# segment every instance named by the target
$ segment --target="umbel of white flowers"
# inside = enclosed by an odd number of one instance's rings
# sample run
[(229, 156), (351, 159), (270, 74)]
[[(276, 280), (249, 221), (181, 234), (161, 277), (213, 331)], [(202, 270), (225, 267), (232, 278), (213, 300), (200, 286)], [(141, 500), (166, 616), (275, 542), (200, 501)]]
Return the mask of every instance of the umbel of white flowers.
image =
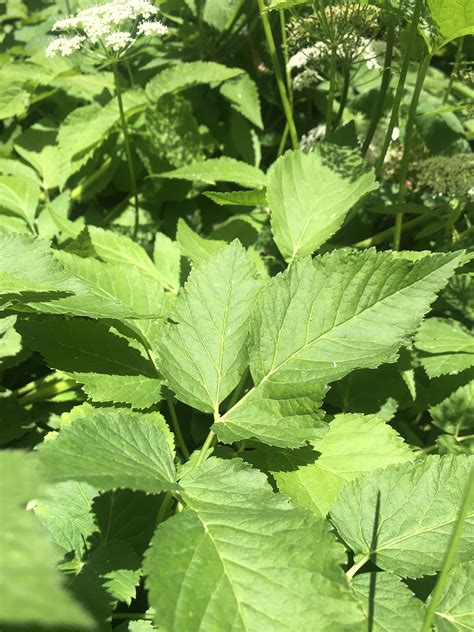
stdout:
[(64, 57), (69, 56), (75, 52), (84, 49), (97, 48), (106, 55), (120, 56), (132, 46), (140, 37), (164, 35), (168, 29), (163, 23), (153, 18), (159, 10), (148, 0), (116, 0), (96, 6), (92, 6), (80, 11), (75, 15), (57, 21), (52, 27), (52, 31), (65, 33), (51, 42), (46, 49), (46, 57), (53, 57), (59, 54)]

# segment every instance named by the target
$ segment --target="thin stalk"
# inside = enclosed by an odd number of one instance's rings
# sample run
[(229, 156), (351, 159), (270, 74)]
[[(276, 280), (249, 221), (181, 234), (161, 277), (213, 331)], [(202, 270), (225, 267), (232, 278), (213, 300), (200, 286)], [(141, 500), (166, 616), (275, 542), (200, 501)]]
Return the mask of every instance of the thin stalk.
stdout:
[(284, 150), (286, 143), (288, 135), (289, 129), (288, 125), (286, 122), (285, 127), (283, 133), (281, 137), (277, 152), (277, 158), (279, 158), (282, 154)]
[(257, 0), (263, 27), (272, 63), (283, 108), (288, 125), (293, 148), (298, 150), (299, 146), (299, 142), (291, 105), (286, 88), (280, 63), (278, 57), (269, 19), (265, 7), (264, 0)]
[[(402, 205), (405, 201), (406, 188), (405, 184), (408, 172), (411, 147), (417, 108), (421, 91), (432, 56), (428, 54), (420, 65), (418, 71), (414, 92), (411, 101), (409, 109), (408, 117), (405, 129), (404, 146), (400, 169), (398, 203)], [(395, 222), (395, 229), (392, 246), (394, 250), (398, 251), (400, 247), (403, 223), (403, 213), (399, 213), (396, 217)]]
[(386, 41), (386, 46), (383, 67), (382, 78), (379, 91), (372, 111), (370, 124), (363, 144), (362, 153), (365, 156), (369, 148), (383, 113), (383, 109), (388, 89), (392, 75), (391, 67), (392, 63), (395, 37), (395, 29), (396, 21), (394, 16), (390, 14), (387, 28)]
[(173, 499), (173, 494), (169, 491), (167, 491), (164, 497), (158, 513), (155, 525), (155, 528), (162, 522), (166, 519), (171, 504)]
[[(384, 243), (392, 239), (395, 231), (395, 225), (368, 238), (353, 244), (354, 247), (361, 248), (366, 248)], [(407, 221), (402, 224), (402, 227), (406, 229), (413, 228), (421, 224), (429, 218), (425, 215), (421, 215), (413, 219)]]
[(112, 63), (116, 92), (118, 102), (121, 126), (124, 138), (124, 143), (128, 166), (131, 184), (131, 192), (134, 200), (135, 214), (134, 231), (132, 236), (136, 237), (139, 226), (139, 206), (135, 171), (131, 149), (130, 139), (123, 104), (122, 92), (120, 84), (120, 79), (118, 71), (117, 64)]
[(453, 67), (445, 93), (443, 97), (443, 104), (447, 103), (453, 86), (454, 80), (456, 76), (461, 62), (462, 56), (462, 52), (464, 41), (464, 37), (459, 38), (455, 56), (455, 59)]
[(65, 379), (46, 386), (23, 396), (18, 399), (19, 403), (24, 406), (53, 398), (57, 395), (76, 389), (79, 385), (73, 380), (69, 379)]
[(195, 465), (196, 468), (203, 463), (206, 459), (208, 450), (213, 446), (216, 439), (216, 433), (211, 429), (208, 434), (204, 443), (201, 448), (197, 459)]
[(342, 118), (346, 103), (349, 90), (350, 82), (350, 66), (347, 66), (345, 70), (343, 78), (343, 82), (340, 99), (340, 105), (336, 117), (334, 121), (334, 129), (336, 129), (340, 122)]
[(65, 0), (65, 3), (68, 15), (71, 15), (72, 11), (71, 13), (71, 8), (69, 0)]
[(335, 92), (336, 70), (336, 49), (333, 45), (331, 52), (330, 68), (329, 83), (329, 88), (326, 107), (326, 123), (325, 138), (327, 139), (332, 130), (333, 108), (333, 104)]
[(286, 83), (287, 93), (292, 107), (293, 109), (293, 93), (292, 84), (291, 71), (288, 67), (289, 58), (287, 37), (286, 30), (286, 25), (285, 12), (283, 8), (279, 12), (281, 33), (282, 45), (285, 68)]
[(464, 524), (474, 501), (474, 466), (470, 473), (465, 490), (464, 496), (455, 526), (446, 552), (441, 571), (427, 607), (422, 627), (421, 632), (430, 632), (432, 627), (436, 610), (446, 583), (448, 574), (454, 562)]
[[(44, 383), (45, 384), (51, 385), (51, 380), (52, 374), (47, 375), (32, 381), (13, 391), (13, 395), (18, 398), (23, 396), (32, 391), (43, 387)], [(60, 381), (61, 378), (57, 378), (56, 381)]]
[(174, 403), (172, 399), (167, 399), (167, 403), (170, 414), (171, 419), (173, 428), (177, 441), (182, 453), (186, 460), (189, 460), (190, 456), (190, 453), (187, 447), (181, 430)]
[(102, 178), (102, 177), (108, 170), (112, 163), (112, 158), (108, 157), (99, 168), (94, 172), (79, 185), (71, 190), (71, 199), (76, 200), (80, 199), (84, 193), (98, 181)]
[(409, 30), (407, 44), (400, 71), (400, 74), (393, 103), (391, 115), (380, 155), (376, 167), (376, 172), (379, 177), (380, 175), (388, 148), (390, 144), (393, 130), (398, 120), (399, 110), (403, 95), (405, 82), (408, 71), (411, 55), (416, 38), (417, 29), (419, 20), (424, 3), (424, 0), (416, 0), (415, 6)]
[(347, 577), (350, 582), (354, 576), (357, 572), (359, 570), (369, 561), (370, 557), (369, 555), (365, 555), (361, 560), (353, 565), (346, 573), (346, 577)]
[(140, 619), (151, 620), (153, 619), (152, 615), (149, 614), (145, 612), (138, 613), (136, 612), (133, 612), (129, 613), (112, 613), (111, 618), (114, 619), (118, 620), (125, 619)]

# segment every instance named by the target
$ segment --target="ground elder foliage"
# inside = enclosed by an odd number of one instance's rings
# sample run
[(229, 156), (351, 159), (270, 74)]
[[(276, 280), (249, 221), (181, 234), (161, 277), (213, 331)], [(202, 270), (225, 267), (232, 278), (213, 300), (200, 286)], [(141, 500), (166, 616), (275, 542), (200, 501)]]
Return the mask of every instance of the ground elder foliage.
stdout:
[(469, 0), (196, 0), (0, 0), (0, 510), (0, 628), (6, 632), (66, 631), (169, 632), (450, 632), (474, 630), (474, 288), (473, 283), (474, 157), (474, 4)]

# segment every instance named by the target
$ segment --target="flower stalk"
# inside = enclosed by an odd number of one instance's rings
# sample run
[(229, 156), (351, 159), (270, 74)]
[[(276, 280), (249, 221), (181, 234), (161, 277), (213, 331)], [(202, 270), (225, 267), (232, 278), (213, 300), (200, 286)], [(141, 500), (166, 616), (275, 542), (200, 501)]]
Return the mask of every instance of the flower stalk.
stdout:
[(115, 61), (112, 65), (117, 99), (119, 108), (120, 122), (124, 140), (124, 144), (128, 167), (130, 179), (131, 192), (133, 199), (135, 215), (134, 216), (134, 224), (133, 237), (135, 238), (138, 232), (140, 219), (139, 214), (139, 206), (136, 176), (131, 147), (130, 138), (127, 125), (123, 103), (122, 91), (120, 84), (120, 77), (118, 71), (117, 63)]

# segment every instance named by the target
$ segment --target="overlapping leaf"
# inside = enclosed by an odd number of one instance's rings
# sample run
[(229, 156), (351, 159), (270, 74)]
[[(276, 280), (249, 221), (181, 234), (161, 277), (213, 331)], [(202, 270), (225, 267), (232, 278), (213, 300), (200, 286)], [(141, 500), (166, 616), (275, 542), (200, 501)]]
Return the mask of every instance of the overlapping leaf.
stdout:
[[(377, 566), (401, 576), (416, 577), (434, 573), (441, 568), (446, 550), (459, 510), (470, 470), (474, 465), (474, 457), (428, 457), (420, 461), (389, 466), (383, 470), (377, 470), (347, 484), (342, 490), (331, 511), (332, 519), (342, 537), (353, 550), (357, 558), (367, 557), (373, 560)], [(474, 559), (474, 511), (472, 507), (466, 520), (457, 552), (457, 561)]]
[(252, 317), (249, 348), (251, 373), (255, 386), (214, 426), (219, 438), (225, 442), (254, 437), (273, 445), (296, 447), (318, 436), (319, 414), (315, 414), (324, 394), (327, 384), (358, 368), (373, 368), (384, 362), (394, 362), (400, 347), (414, 331), (439, 289), (444, 285), (459, 263), (461, 255), (455, 254), (426, 256), (418, 261), (412, 262), (384, 253), (369, 251), (348, 254), (338, 251), (313, 260), (305, 259), (296, 263), (286, 272), (270, 280), (259, 295)]
[(73, 625), (82, 629), (90, 629), (92, 622), (89, 616), (62, 587), (59, 573), (54, 569), (57, 559), (52, 545), (33, 513), (26, 509), (27, 503), (45, 494), (41, 480), (31, 459), (25, 453), (17, 451), (2, 452), (0, 461), (1, 467), (2, 528), (0, 532), (0, 547), (2, 559), (0, 566), (0, 621), (3, 625), (10, 624), (20, 624), (28, 626), (40, 625), (48, 627)]
[(415, 597), (404, 583), (397, 577), (389, 573), (381, 572), (372, 572), (358, 575), (351, 581), (356, 595), (367, 618), (367, 629), (373, 632), (399, 632), (403, 630), (407, 632), (420, 632), (424, 620), (425, 610), (423, 602)]
[(474, 593), (473, 589), (474, 581), (474, 562), (470, 561), (453, 567), (448, 574), (448, 578), (439, 602), (436, 608), (435, 621), (436, 630), (440, 632), (447, 632), (462, 631), (474, 629)]
[(433, 378), (441, 375), (454, 374), (474, 366), (474, 334), (459, 322), (452, 319), (429, 318), (422, 324), (416, 338), (415, 345), (421, 352), (421, 362), (429, 377)]
[(151, 604), (156, 612), (156, 619), (162, 627), (179, 632), (191, 632), (204, 629), (214, 632), (226, 629), (243, 630), (279, 630), (312, 629), (333, 631), (359, 629), (363, 617), (338, 565), (344, 561), (344, 553), (325, 523), (303, 509), (293, 509), (285, 498), (274, 494), (263, 475), (236, 459), (229, 461), (211, 458), (203, 465), (186, 473), (179, 482), (183, 488), (182, 498), (188, 509), (170, 519), (158, 528), (145, 561), (145, 569)]
[(312, 446), (308, 446), (295, 450), (282, 450), (268, 449), (264, 452), (249, 453), (254, 462), (259, 463), (262, 456), (262, 463), (275, 479), (279, 490), (289, 496), (295, 505), (306, 507), (313, 510), (316, 514), (326, 516), (344, 483), (380, 467), (413, 459), (414, 454), (390, 426), (375, 416), (351, 415), (337, 415), (329, 425), (329, 429), (322, 439), (314, 441)]
[(40, 452), (42, 468), (50, 481), (82, 481), (103, 490), (109, 490), (124, 487), (154, 493), (177, 488), (173, 454), (170, 444), (169, 432), (163, 418), (159, 413), (141, 414), (124, 409), (96, 409), (86, 416), (77, 419), (63, 429), (58, 436), (43, 443)]

